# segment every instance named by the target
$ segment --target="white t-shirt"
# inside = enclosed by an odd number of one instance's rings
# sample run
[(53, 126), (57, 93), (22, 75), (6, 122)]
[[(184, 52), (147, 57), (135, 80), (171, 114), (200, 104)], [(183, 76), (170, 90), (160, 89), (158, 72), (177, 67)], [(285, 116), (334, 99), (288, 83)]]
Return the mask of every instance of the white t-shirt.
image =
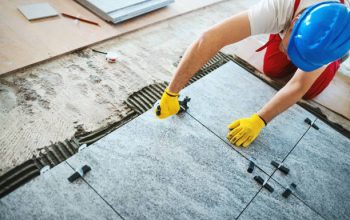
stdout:
[[(261, 0), (258, 4), (249, 9), (248, 14), (250, 22), (251, 30), (251, 35), (262, 34), (276, 34), (282, 31), (287, 29), (292, 19), (293, 12), (295, 0)], [(323, 2), (327, 0), (301, 0), (298, 8), (296, 14), (303, 9), (319, 2)], [(350, 0), (345, 0), (345, 5), (350, 6)]]

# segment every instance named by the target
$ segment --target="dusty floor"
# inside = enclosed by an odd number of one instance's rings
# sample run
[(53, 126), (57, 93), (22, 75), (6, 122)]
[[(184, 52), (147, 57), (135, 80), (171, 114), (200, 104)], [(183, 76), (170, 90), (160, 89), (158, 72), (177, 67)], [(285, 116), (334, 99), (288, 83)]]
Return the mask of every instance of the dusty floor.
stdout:
[[(104, 55), (95, 53), (88, 49), (73, 53), (0, 78), (0, 175), (13, 167), (30, 158), (37, 153), (37, 149), (48, 145), (53, 142), (70, 138), (77, 130), (82, 129), (87, 131), (99, 128), (109, 123), (119, 120), (123, 112), (123, 102), (130, 94), (151, 83), (165, 81), (169, 81), (175, 69), (174, 64), (187, 46), (207, 28), (229, 16), (247, 8), (260, 0), (231, 0), (208, 7), (140, 30), (97, 45), (92, 48), (104, 51), (113, 51), (118, 53), (118, 62), (114, 64), (105, 63)], [(223, 50), (226, 52), (232, 52), (237, 48), (233, 45)], [(342, 67), (344, 71), (350, 73), (350, 63)]]
[(32, 157), (37, 151), (36, 149), (73, 136), (77, 129), (94, 130), (110, 122), (117, 121), (122, 113), (123, 101), (133, 92), (151, 83), (162, 81), (169, 81), (175, 68), (174, 64), (188, 45), (206, 29), (224, 18), (242, 10), (259, 0), (252, 0), (248, 2), (241, 0), (232, 0), (215, 5), (154, 25), (95, 46), (94, 48), (104, 51), (114, 51), (118, 53), (118, 62), (114, 64), (105, 63), (104, 55), (95, 53), (88, 49), (73, 53), (0, 78), (0, 175), (9, 169)]

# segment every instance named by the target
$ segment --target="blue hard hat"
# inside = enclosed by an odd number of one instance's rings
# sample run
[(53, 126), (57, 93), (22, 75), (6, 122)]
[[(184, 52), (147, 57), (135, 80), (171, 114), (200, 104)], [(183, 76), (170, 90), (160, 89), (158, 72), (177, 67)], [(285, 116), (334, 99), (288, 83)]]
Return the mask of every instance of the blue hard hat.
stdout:
[(330, 1), (332, 2), (324, 2), (313, 5), (305, 10), (295, 24), (291, 35), (288, 47), (288, 55), (294, 65), (306, 72), (312, 71), (341, 58), (350, 50), (350, 9), (344, 5), (338, 2)]

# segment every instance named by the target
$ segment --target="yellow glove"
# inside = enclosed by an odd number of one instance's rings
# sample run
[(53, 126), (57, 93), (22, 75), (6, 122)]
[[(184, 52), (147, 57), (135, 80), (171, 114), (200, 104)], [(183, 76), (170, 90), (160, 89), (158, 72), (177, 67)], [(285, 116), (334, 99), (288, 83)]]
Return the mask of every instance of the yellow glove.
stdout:
[(253, 114), (250, 118), (245, 118), (237, 120), (230, 124), (228, 127), (231, 131), (228, 133), (227, 138), (231, 143), (237, 146), (239, 146), (248, 147), (255, 139), (259, 134), (262, 128), (266, 126), (266, 124), (264, 120), (257, 114)]
[(168, 90), (168, 88), (166, 88), (161, 98), (159, 105), (155, 108), (155, 112), (158, 118), (163, 119), (175, 114), (179, 112), (180, 108), (179, 102), (178, 100), (179, 94), (173, 93)]

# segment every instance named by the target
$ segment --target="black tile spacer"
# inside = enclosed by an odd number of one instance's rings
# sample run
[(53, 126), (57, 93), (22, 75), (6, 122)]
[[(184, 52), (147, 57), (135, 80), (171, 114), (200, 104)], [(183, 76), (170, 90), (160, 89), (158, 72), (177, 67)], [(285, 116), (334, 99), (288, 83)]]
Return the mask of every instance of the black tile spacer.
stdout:
[(259, 176), (255, 176), (254, 179), (254, 180), (264, 187), (265, 188), (270, 192), (272, 193), (274, 190), (272, 186), (271, 186), (267, 183), (265, 183), (263, 178)]
[(313, 124), (312, 123), (311, 119), (307, 118), (303, 121), (307, 124), (309, 125)]
[(254, 162), (250, 161), (249, 166), (247, 170), (248, 173), (252, 173), (254, 169), (255, 165)]
[(311, 125), (314, 129), (319, 130), (319, 127), (314, 123)]
[(156, 114), (158, 117), (161, 113), (161, 110), (160, 105), (157, 106)]
[(272, 165), (278, 169), (282, 172), (287, 175), (289, 172), (290, 171), (289, 168), (285, 167), (285, 166), (274, 161), (271, 161), (271, 165)]
[[(286, 198), (288, 198), (291, 194), (292, 192), (288, 187), (282, 194), (283, 197)], [(292, 188), (296, 188), (296, 184), (294, 183), (293, 183), (289, 186)]]
[(319, 128), (316, 124), (311, 121), (311, 119), (307, 118), (303, 121), (309, 125), (312, 125), (310, 126), (317, 130), (319, 130)]
[(292, 192), (288, 187), (282, 194), (283, 197), (286, 198), (288, 198), (291, 194)]
[(192, 99), (187, 96), (183, 99), (185, 100), (179, 101), (180, 109), (178, 113), (178, 114), (181, 113), (186, 112), (188, 109), (189, 108), (187, 104), (188, 104), (188, 102)]
[(266, 183), (263, 185), (264, 187), (265, 188), (270, 192), (272, 193), (274, 190), (272, 186), (267, 183)]
[(83, 177), (85, 174), (91, 170), (91, 167), (87, 165), (85, 165), (79, 169), (77, 169), (75, 173), (74, 173), (69, 177), (68, 178), (69, 182), (71, 182), (71, 183), (78, 179), (79, 177)]

